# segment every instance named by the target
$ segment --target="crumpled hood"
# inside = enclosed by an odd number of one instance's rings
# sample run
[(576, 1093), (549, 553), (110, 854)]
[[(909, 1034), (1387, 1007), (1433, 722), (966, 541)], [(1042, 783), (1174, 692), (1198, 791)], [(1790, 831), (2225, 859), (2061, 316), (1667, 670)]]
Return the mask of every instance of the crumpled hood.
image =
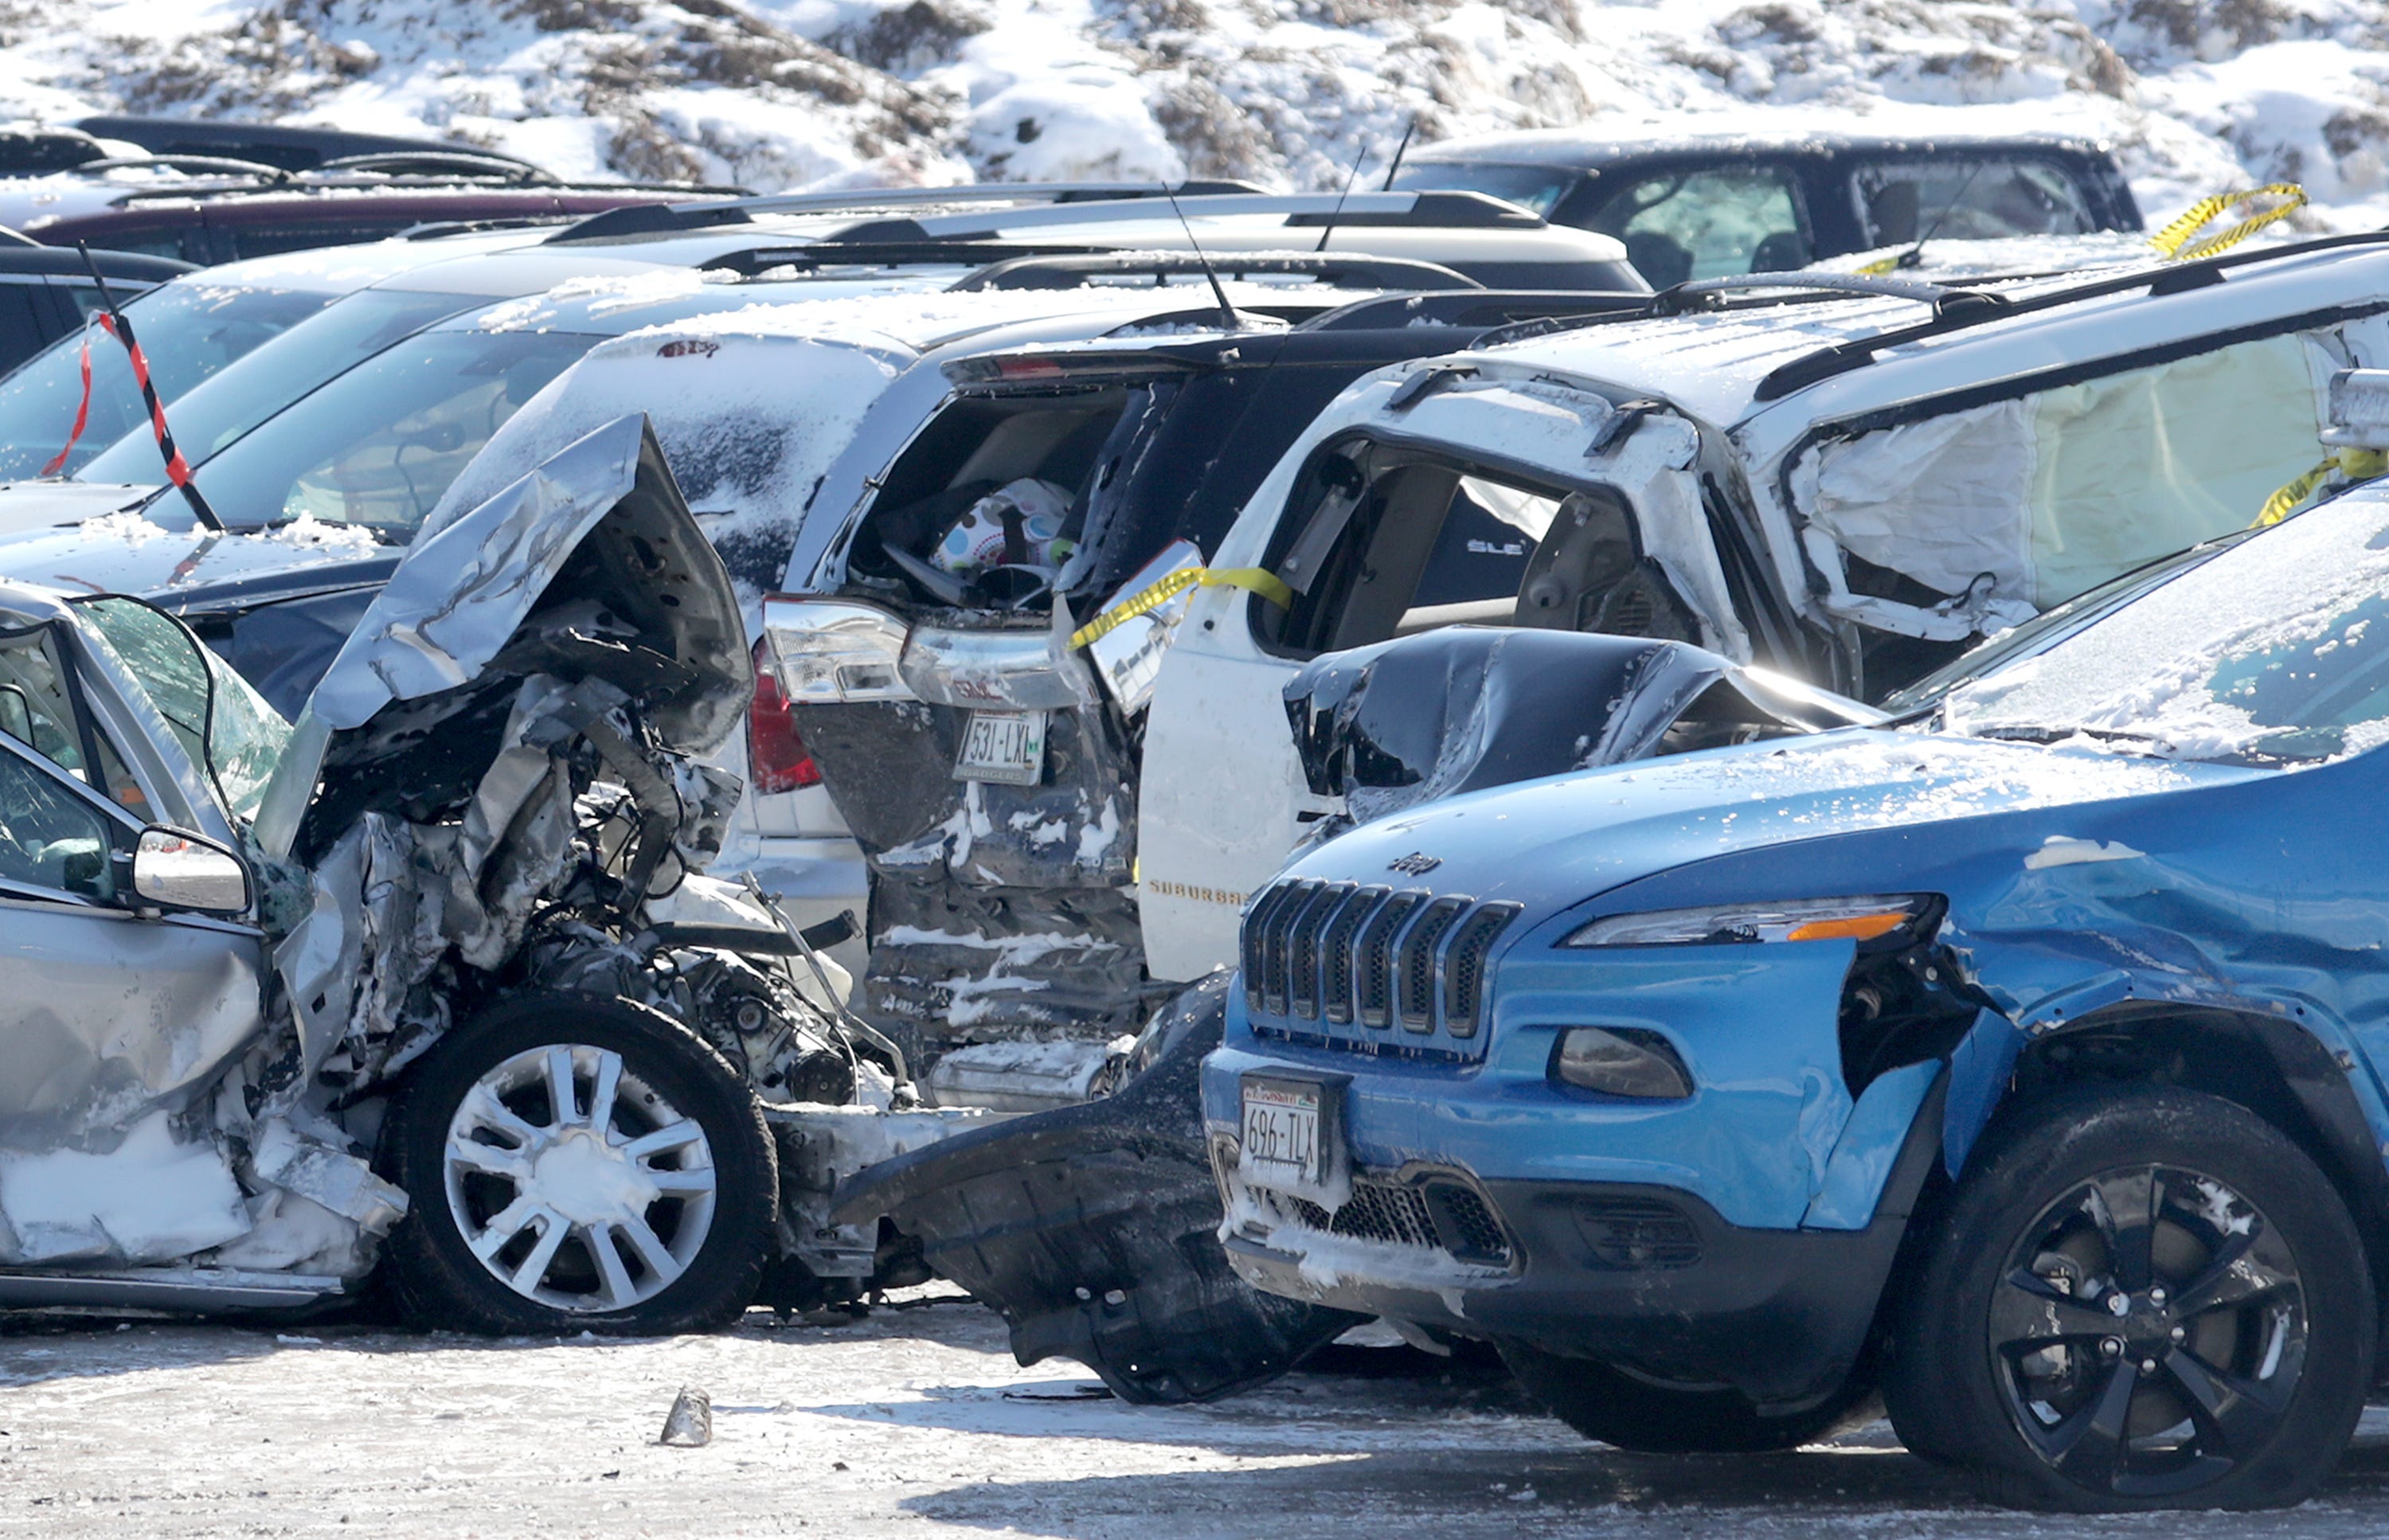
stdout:
[(167, 529), (134, 511), (125, 509), (0, 542), (0, 575), (71, 592), (138, 594), (169, 603), (178, 594), (262, 576), (293, 577), (310, 571), (320, 572), (327, 586), (339, 586), (346, 568), (384, 560), (395, 554), (364, 528), (306, 518), (274, 528), (219, 532)]
[[(2228, 782), (2269, 772), (1891, 730), (1856, 730), (1574, 773), (1434, 803), (1417, 811), (1361, 827), (1289, 868), (1289, 875), (1427, 888), (1526, 904), (1528, 923), (1626, 884), (1710, 858), (1838, 835), (2108, 801)], [(1405, 874), (1396, 864), (1434, 862), (1422, 873)]]
[(739, 723), (754, 687), (743, 621), (730, 579), (683, 499), (644, 415), (632, 414), (607, 424), (553, 455), (535, 470), (413, 545), (311, 694), (262, 808), (255, 833), (268, 852), (287, 853), (337, 734), (364, 734), (384, 709), (472, 686), (501, 662), (508, 671), (605, 680), (634, 699), (659, 748), (696, 756), (719, 745)]

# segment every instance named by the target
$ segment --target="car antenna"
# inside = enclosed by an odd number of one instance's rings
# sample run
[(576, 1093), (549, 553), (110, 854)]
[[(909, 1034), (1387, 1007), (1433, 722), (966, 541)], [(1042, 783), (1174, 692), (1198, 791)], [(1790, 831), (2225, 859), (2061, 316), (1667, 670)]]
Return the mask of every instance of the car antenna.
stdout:
[(1201, 247), (1181, 205), (1175, 189), (1165, 184), (1163, 191), (1179, 221), (1194, 253), (1200, 263), (1212, 289), (1221, 315), (1222, 329), (1232, 332), (1243, 330), (1241, 319), (1226, 293), (1216, 268)]
[(168, 481), (180, 490), (200, 526), (220, 534), (227, 529), (196, 485), (193, 471), (174, 443), (146, 359), (138, 344), (132, 325), (112, 294), (85, 241), (78, 240), (76, 246), (96, 287), (104, 311), (98, 320), (125, 350), (164, 461)]
[(1418, 123), (1418, 116), (1413, 112), (1409, 120), (1396, 151), (1386, 170), (1380, 191), (1392, 191), (1394, 179), (1406, 155), (1407, 148), (1412, 140)]
[(1897, 269), (1911, 269), (1920, 265), (1922, 249), (1960, 204), (1974, 180), (1983, 169), (1985, 162), (1977, 160), (1952, 196), (1912, 246), (1897, 259), (1895, 265)]
[(1355, 159), (1335, 204), (1330, 213), (1318, 242), (1313, 252), (1323, 252), (1353, 188), (1359, 173), (1372, 146), (1364, 143)]

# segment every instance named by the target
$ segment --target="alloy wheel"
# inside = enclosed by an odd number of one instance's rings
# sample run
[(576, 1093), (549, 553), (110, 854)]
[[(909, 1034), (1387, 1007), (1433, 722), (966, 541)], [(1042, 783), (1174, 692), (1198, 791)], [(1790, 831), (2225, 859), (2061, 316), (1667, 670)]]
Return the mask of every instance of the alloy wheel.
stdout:
[(2048, 1205), (2024, 1231), (1992, 1292), (1988, 1321), (1994, 1381), (2030, 1449), (2067, 1482), (2089, 1492), (2125, 1497), (2156, 1496), (2211, 1484), (2267, 1447), (2287, 1414), (2306, 1362), (2309, 1318), (2296, 1261), (2278, 1230), (2247, 1198), (2212, 1177), (2174, 1166), (2142, 1165), (2110, 1171), (2077, 1184)]
[(467, 1248), (492, 1276), (517, 1293), (549, 1307), (575, 1313), (619, 1312), (653, 1298), (683, 1276), (699, 1253), (713, 1221), (720, 1176), (704, 1129), (627, 1068), (620, 1052), (589, 1045), (551, 1044), (513, 1054), (480, 1075), (460, 1101), (448, 1126), (442, 1164), (447, 1203)]

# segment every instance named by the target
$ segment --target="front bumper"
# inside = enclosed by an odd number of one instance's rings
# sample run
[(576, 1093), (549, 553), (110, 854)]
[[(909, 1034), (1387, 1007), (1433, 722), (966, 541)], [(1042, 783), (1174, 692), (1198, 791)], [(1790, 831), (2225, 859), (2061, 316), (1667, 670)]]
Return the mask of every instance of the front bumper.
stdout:
[(1224, 1243), (1234, 1272), (1258, 1289), (1307, 1303), (1414, 1322), (1477, 1338), (1516, 1338), (1550, 1351), (1622, 1364), (1673, 1381), (1731, 1383), (1770, 1412), (1803, 1409), (1838, 1390), (1859, 1357), (1907, 1221), (1906, 1203), (1881, 1211), (1862, 1231), (1755, 1230), (1729, 1225), (1699, 1199), (1675, 1190), (1625, 1184), (1484, 1182), (1477, 1185), (1513, 1241), (1517, 1261), (1500, 1277), (1456, 1268), (1441, 1279), (1405, 1257), (1373, 1258), (1360, 1245), (1333, 1244), (1332, 1261), (1316, 1256), (1308, 1235), (1255, 1240), (1230, 1230)]
[[(1654, 1147), (1673, 1142), (1668, 1119), (1698, 1115), (1691, 1105), (1659, 1115), (1609, 1102), (1566, 1106), (1488, 1076), (1357, 1062), (1344, 1055), (1258, 1045), (1217, 1053), (1206, 1067), (1207, 1121), (1214, 1166), (1228, 1202), (1221, 1237), (1235, 1273), (1257, 1288), (1309, 1304), (1417, 1322), (1474, 1337), (1519, 1339), (1549, 1351), (1614, 1363), (1674, 1381), (1733, 1384), (1769, 1412), (1800, 1411), (1839, 1390), (1861, 1356), (1911, 1212), (1939, 1151), (1947, 1074), (1936, 1063), (1919, 1066), (1884, 1095), (1849, 1119), (1850, 1142), (1871, 1145), (1869, 1195), (1841, 1223), (1740, 1223), (1698, 1191), (1684, 1163), (1651, 1160)], [(1245, 1075), (1343, 1079), (1339, 1137), (1348, 1137), (1352, 1196), (1336, 1208), (1250, 1184), (1237, 1165), (1234, 1088)], [(1706, 1126), (1715, 1160), (1725, 1160), (1737, 1130), (1730, 1120)]]

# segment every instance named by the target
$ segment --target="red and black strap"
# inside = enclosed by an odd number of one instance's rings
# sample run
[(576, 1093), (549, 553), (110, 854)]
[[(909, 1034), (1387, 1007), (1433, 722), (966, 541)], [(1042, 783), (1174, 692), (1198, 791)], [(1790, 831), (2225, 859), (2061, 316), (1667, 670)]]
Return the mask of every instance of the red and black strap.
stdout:
[[(191, 468), (174, 442), (145, 355), (129, 319), (118, 304), (92, 260), (88, 248), (78, 243), (106, 310), (94, 312), (93, 320), (124, 347), (164, 462), (168, 481), (181, 492), (198, 522), (207, 528), (221, 531), (225, 527), (198, 489)], [(88, 335), (85, 331), (83, 362), (83, 398), (67, 447), (45, 472), (45, 476), (61, 464), (86, 424), (90, 386)]]

